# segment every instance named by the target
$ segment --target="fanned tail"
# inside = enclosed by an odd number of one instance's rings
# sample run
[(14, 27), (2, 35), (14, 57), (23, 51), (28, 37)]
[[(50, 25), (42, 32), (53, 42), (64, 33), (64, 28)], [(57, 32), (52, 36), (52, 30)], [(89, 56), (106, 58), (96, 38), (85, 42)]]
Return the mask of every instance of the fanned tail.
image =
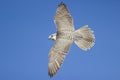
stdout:
[(73, 35), (74, 41), (77, 46), (83, 50), (87, 50), (91, 48), (94, 44), (95, 40), (95, 37), (92, 30), (89, 28), (88, 29), (88, 25), (86, 25), (82, 27), (74, 32)]

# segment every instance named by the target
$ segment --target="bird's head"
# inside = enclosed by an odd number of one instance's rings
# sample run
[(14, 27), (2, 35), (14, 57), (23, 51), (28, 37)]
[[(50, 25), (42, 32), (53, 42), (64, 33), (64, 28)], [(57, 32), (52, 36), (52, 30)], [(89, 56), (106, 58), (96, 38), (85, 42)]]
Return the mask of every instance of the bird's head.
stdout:
[(51, 40), (56, 40), (56, 33), (52, 34), (47, 38)]

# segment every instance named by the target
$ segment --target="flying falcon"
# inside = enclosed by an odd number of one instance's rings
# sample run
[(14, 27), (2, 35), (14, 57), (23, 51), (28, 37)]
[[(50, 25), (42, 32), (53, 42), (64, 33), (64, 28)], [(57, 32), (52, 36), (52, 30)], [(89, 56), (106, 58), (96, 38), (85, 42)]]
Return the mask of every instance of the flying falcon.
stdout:
[(85, 50), (85, 51), (91, 48), (94, 44), (95, 38), (93, 32), (89, 27), (88, 29), (88, 25), (86, 25), (75, 31), (73, 21), (71, 16), (65, 4), (64, 3), (60, 3), (58, 6), (56, 13), (54, 17), (54, 21), (56, 25), (57, 30), (56, 33), (50, 35), (49, 38), (50, 39), (55, 41), (54, 45), (53, 46), (50, 51), (49, 56), (48, 71), (49, 76), (52, 77), (57, 73), (66, 56), (66, 55), (68, 52), (72, 43), (75, 42), (76, 45), (83, 50)]

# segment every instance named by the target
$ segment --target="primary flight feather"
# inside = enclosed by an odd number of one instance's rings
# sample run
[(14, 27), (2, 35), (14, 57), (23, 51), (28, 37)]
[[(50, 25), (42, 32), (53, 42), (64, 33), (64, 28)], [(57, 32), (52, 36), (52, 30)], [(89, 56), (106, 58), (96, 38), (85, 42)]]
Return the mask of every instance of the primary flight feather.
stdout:
[(75, 42), (76, 45), (83, 50), (87, 50), (91, 48), (94, 44), (95, 38), (93, 32), (89, 27), (88, 29), (88, 25), (86, 25), (75, 31), (74, 28), (73, 21), (71, 16), (65, 4), (64, 3), (60, 3), (58, 6), (56, 13), (54, 17), (54, 21), (56, 25), (57, 29), (57, 32), (49, 36), (49, 39), (55, 40), (55, 42), (53, 46), (50, 51), (49, 56), (48, 71), (49, 76), (52, 77), (57, 73), (63, 62), (66, 56), (66, 55), (68, 52), (72, 43)]

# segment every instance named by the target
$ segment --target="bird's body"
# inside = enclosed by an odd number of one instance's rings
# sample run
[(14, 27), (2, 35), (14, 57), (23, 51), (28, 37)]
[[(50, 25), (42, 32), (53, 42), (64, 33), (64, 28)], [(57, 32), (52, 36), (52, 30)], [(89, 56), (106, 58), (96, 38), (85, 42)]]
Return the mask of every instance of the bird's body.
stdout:
[(54, 18), (54, 22), (55, 22), (57, 28), (57, 32), (56, 33), (49, 36), (49, 39), (55, 40), (55, 44), (54, 45), (51, 49), (49, 55), (49, 59), (48, 68), (50, 77), (52, 77), (56, 74), (64, 60), (64, 59), (66, 56), (66, 55), (68, 52), (72, 43), (75, 42), (76, 45), (83, 50), (87, 50), (91, 48), (94, 44), (94, 40), (95, 38), (93, 32), (89, 27), (88, 29), (88, 25), (86, 25), (75, 31), (72, 18), (65, 4), (64, 3), (60, 3), (56, 12), (56, 14)]

